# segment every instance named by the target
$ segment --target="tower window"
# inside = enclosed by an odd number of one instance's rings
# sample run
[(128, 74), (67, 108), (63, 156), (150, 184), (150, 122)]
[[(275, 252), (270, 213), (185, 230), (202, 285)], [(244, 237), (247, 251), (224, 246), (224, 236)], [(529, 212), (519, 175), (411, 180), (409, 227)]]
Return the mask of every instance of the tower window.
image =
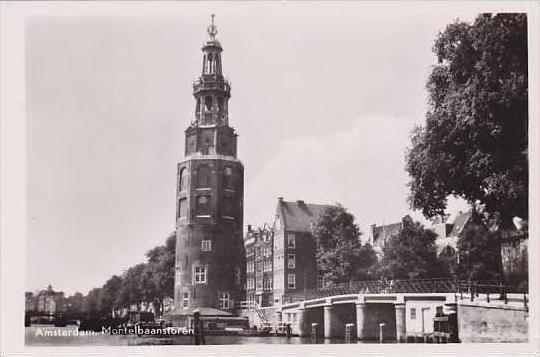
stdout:
[(219, 97), (218, 100), (218, 108), (221, 113), (223, 110), (223, 102), (224, 102), (222, 97)]
[(210, 111), (212, 108), (212, 97), (210, 96), (206, 96), (205, 99), (205, 107), (206, 111)]
[(210, 211), (209, 198), (205, 196), (202, 196), (197, 199), (197, 215), (200, 216), (205, 216), (210, 215)]
[(228, 292), (224, 292), (219, 294), (219, 309), (223, 309), (226, 310), (230, 308), (230, 295)]
[(183, 198), (179, 200), (178, 215), (179, 218), (183, 218), (187, 217), (188, 206), (187, 205), (187, 199), (185, 198)]
[(197, 169), (197, 187), (200, 188), (206, 188), (210, 186), (210, 168), (206, 165), (200, 165)]
[(230, 167), (225, 167), (224, 172), (224, 184), (225, 188), (227, 188), (231, 189), (232, 187), (232, 168)]
[(212, 241), (210, 240), (202, 240), (201, 246), (201, 250), (204, 251), (212, 251)]
[(182, 168), (180, 172), (179, 179), (179, 191), (185, 191), (187, 187), (187, 170), (186, 168)]
[(193, 278), (194, 284), (206, 284), (207, 282), (207, 270), (205, 266), (194, 266), (194, 280)]

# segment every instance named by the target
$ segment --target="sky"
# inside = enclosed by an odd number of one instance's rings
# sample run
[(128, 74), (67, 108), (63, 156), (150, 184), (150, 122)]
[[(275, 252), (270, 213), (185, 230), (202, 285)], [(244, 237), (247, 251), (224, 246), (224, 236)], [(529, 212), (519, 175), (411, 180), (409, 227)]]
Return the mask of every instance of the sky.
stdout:
[[(472, 6), (443, 6), (434, 2), (405, 6), (392, 6), (360, 2), (331, 3), (243, 2), (235, 3), (175, 3), (160, 13), (129, 15), (108, 12), (105, 5), (99, 15), (35, 16), (26, 22), (27, 234), (26, 242), (27, 290), (34, 291), (50, 285), (69, 294), (101, 286), (109, 277), (143, 261), (145, 252), (162, 243), (175, 227), (176, 164), (183, 158), (184, 132), (193, 117), (192, 81), (201, 74), (201, 44), (206, 40), (210, 14), (215, 13), (222, 48), (223, 71), (232, 83), (232, 97), (229, 104), (230, 124), (239, 132), (238, 156), (245, 165), (244, 224), (260, 225), (272, 222), (278, 198), (325, 204), (342, 203), (355, 217), (367, 238), (369, 225), (397, 222), (407, 213), (426, 223), (419, 213), (410, 211), (404, 157), (412, 128), (423, 123), (427, 99), (425, 82), (436, 59), (431, 49), (437, 34), (457, 18), (471, 22), (479, 11)], [(468, 208), (462, 201), (451, 200), (449, 213)]]

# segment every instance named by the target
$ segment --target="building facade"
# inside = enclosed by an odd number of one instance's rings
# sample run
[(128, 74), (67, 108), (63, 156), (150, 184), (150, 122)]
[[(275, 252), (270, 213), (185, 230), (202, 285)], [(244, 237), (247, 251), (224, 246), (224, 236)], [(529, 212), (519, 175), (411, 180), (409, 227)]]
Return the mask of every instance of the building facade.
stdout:
[(254, 229), (249, 225), (244, 241), (246, 256), (246, 300), (255, 302), (261, 307), (273, 306), (273, 231), (271, 227), (265, 224), (262, 228)]
[(402, 229), (402, 225), (401, 221), (396, 223), (392, 223), (390, 224), (377, 226), (376, 224), (371, 225), (370, 238), (369, 237), (370, 243), (377, 254), (381, 256), (384, 248), (388, 242), (400, 233)]
[(208, 28), (209, 38), (202, 47), (203, 56), (201, 77), (193, 83), (193, 93), (195, 100), (194, 118), (185, 132), (184, 160), (178, 164), (177, 179), (177, 197), (176, 234), (177, 238), (175, 284), (175, 313), (190, 315), (195, 308), (201, 311), (229, 311), (234, 309), (235, 303), (244, 300), (245, 256), (242, 233), (243, 219), (243, 184), (244, 170), (243, 165), (237, 157), (237, 132), (229, 125), (228, 106), (231, 90), (231, 86), (222, 73), (221, 43), (216, 39), (217, 30), (212, 17), (212, 23)]
[(455, 255), (457, 251), (457, 243), (461, 234), (466, 226), (473, 223), (471, 218), (472, 216), (472, 211), (464, 212), (459, 211), (454, 217), (446, 216), (439, 220), (434, 222), (430, 228), (433, 232), (437, 234), (436, 242), (438, 254)]
[(47, 289), (39, 291), (36, 295), (31, 292), (25, 292), (25, 312), (34, 312), (38, 313), (53, 314), (65, 311), (64, 310), (64, 303), (65, 297), (63, 292), (54, 291), (50, 284)]
[(288, 295), (302, 292), (309, 289), (317, 288), (317, 281), (316, 244), (313, 238), (312, 230), (314, 225), (325, 208), (330, 206), (307, 203), (303, 201), (288, 202), (279, 197), (273, 227), (274, 233), (273, 270), (273, 291), (274, 305), (279, 305), (286, 301)]

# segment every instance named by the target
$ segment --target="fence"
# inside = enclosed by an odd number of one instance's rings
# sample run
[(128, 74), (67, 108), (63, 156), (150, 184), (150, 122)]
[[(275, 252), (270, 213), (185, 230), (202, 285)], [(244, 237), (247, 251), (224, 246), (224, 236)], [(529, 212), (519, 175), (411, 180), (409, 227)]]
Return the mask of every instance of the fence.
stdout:
[(352, 281), (348, 283), (335, 285), (323, 288), (307, 290), (297, 293), (284, 295), (283, 303), (290, 303), (298, 301), (308, 300), (327, 297), (331, 296), (353, 294), (377, 294), (400, 293), (434, 293), (477, 294), (499, 294), (501, 299), (505, 299), (508, 293), (518, 293), (527, 294), (528, 289), (519, 287), (500, 284), (483, 284), (476, 282), (466, 281), (451, 279), (418, 279), (414, 280), (400, 280), (356, 281)]

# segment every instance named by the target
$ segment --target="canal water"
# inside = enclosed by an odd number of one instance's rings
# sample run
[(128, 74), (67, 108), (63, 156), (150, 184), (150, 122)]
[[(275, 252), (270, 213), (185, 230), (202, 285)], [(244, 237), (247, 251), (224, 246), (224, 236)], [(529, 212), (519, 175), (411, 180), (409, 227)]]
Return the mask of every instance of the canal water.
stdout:
[[(142, 345), (192, 345), (192, 336), (177, 336), (164, 338), (152, 337), (141, 337), (134, 335), (112, 335), (105, 333), (98, 332), (86, 335), (82, 330), (79, 335), (74, 335), (74, 331), (77, 331), (77, 325), (69, 325), (65, 327), (56, 327), (49, 325), (34, 325), (25, 328), (25, 344), (28, 346), (110, 346), (127, 345), (131, 346)], [(269, 336), (265, 337), (229, 336), (205, 336), (206, 345), (262, 344), (325, 344), (344, 343), (344, 339), (338, 339), (326, 340), (321, 338), (314, 341), (310, 338)], [(71, 334), (67, 336), (64, 334)]]

